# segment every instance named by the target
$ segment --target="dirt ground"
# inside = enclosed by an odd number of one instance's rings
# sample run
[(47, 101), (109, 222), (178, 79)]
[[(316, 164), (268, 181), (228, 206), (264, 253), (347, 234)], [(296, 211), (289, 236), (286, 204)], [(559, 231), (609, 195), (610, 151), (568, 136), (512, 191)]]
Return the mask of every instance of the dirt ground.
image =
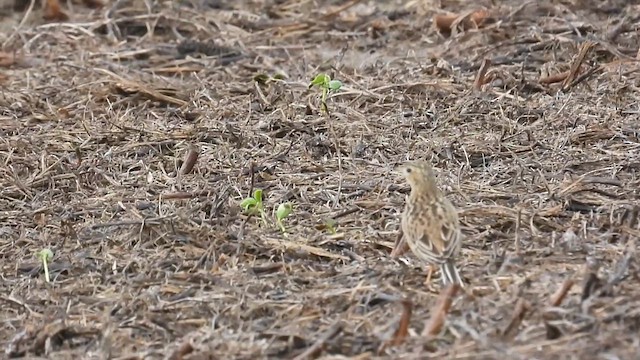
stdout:
[[(16, 10), (5, 0), (0, 7), (0, 260), (0, 347), (4, 358), (111, 359), (632, 359), (640, 345), (640, 292), (636, 251), (640, 154), (638, 39), (640, 6), (621, 1), (366, 1), (356, 0), (154, 1), (118, 0), (95, 10), (77, 2), (62, 3), (69, 20), (44, 20), (39, 1)], [(408, 185), (392, 170), (403, 161), (425, 158), (434, 165), (440, 185), (459, 209), (465, 240), (459, 264), (468, 286), (452, 298), (448, 314), (440, 309), (441, 285), (437, 272), (430, 286), (423, 284), (427, 267), (411, 254), (390, 258)], [(320, 90), (307, 85), (320, 72), (342, 81), (343, 87), (327, 97), (329, 115), (322, 112)], [(244, 214), (239, 203), (256, 189), (264, 190), (265, 220)], [(272, 209), (288, 201), (294, 205), (283, 234), (275, 225)], [(47, 248), (52, 251), (48, 283), (38, 254)], [(441, 329), (430, 330), (433, 316), (447, 316)]]

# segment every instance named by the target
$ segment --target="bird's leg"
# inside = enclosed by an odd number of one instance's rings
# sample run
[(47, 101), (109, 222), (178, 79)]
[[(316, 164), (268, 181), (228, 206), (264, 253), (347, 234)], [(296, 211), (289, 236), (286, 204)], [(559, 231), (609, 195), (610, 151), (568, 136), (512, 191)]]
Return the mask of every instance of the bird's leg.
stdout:
[(400, 256), (406, 252), (409, 248), (408, 244), (404, 238), (402, 230), (399, 230), (394, 246), (390, 255), (393, 258)]
[(431, 279), (433, 271), (433, 268), (431, 264), (428, 264), (428, 269), (427, 276), (424, 283), (427, 286), (431, 285), (430, 284)]

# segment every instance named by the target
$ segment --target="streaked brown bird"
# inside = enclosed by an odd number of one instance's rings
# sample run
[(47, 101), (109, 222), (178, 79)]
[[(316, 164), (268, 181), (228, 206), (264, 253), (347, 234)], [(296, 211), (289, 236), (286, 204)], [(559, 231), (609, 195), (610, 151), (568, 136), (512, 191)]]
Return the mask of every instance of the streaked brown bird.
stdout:
[[(437, 186), (435, 177), (431, 165), (424, 161), (408, 162), (395, 170), (403, 175), (411, 187), (411, 191), (407, 198), (401, 222), (402, 237), (415, 256), (429, 264), (429, 270), (426, 282), (430, 282), (432, 271), (432, 265), (436, 265), (440, 268), (442, 280), (445, 286), (449, 284), (457, 284), (464, 288), (464, 283), (455, 264), (456, 258), (461, 248), (462, 238), (457, 211), (453, 205)], [(392, 254), (396, 254), (402, 251), (403, 242), (398, 240)]]

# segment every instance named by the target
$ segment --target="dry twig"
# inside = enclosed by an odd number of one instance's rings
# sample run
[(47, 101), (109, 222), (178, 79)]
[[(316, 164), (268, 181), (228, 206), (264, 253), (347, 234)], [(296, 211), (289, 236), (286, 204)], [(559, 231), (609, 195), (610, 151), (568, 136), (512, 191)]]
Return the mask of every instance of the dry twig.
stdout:
[(429, 338), (437, 335), (441, 330), (445, 323), (446, 317), (449, 311), (453, 301), (460, 287), (456, 284), (452, 284), (445, 288), (440, 294), (437, 302), (431, 312), (431, 316), (426, 325), (423, 331), (422, 336)]
[(185, 160), (184, 160), (179, 172), (184, 175), (190, 173), (195, 165), (197, 161), (199, 154), (198, 148), (196, 146), (190, 145), (188, 148), (187, 154), (185, 156)]
[(438, 31), (445, 33), (454, 32), (455, 27), (462, 24), (462, 29), (467, 30), (475, 27), (478, 28), (484, 25), (489, 16), (489, 12), (485, 10), (474, 10), (461, 14), (454, 14), (438, 15), (434, 17), (433, 21)]
[(526, 315), (530, 307), (529, 303), (523, 298), (519, 298), (517, 302), (514, 310), (508, 325), (504, 328), (502, 332), (502, 336), (506, 339), (512, 339), (518, 334), (518, 329)]
[(483, 85), (487, 83), (487, 81), (486, 76), (487, 72), (491, 66), (491, 61), (488, 59), (484, 59), (476, 75), (473, 88), (476, 91), (481, 91)]
[(562, 284), (551, 297), (549, 302), (551, 306), (555, 307), (559, 306), (574, 284), (573, 280), (569, 278), (565, 280)]
[(595, 45), (595, 43), (590, 41), (585, 41), (581, 46), (578, 54), (572, 63), (570, 68), (569, 73), (562, 83), (562, 90), (565, 91), (569, 90), (572, 86), (576, 85), (572, 83), (577, 77), (579, 73), (581, 67), (583, 63), (584, 63), (589, 52)]

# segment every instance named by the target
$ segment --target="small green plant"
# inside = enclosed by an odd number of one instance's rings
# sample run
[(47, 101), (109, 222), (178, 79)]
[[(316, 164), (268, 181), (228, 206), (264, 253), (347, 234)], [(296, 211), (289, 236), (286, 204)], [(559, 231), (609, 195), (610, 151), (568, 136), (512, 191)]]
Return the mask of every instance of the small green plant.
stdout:
[(336, 229), (337, 225), (337, 221), (333, 219), (329, 218), (324, 221), (325, 228), (331, 235), (335, 235), (337, 233)]
[(286, 234), (286, 229), (284, 225), (283, 220), (291, 214), (293, 210), (293, 207), (291, 203), (287, 202), (288, 203), (283, 203), (278, 206), (275, 215), (276, 213), (276, 223), (279, 228), (283, 234)]
[(261, 85), (266, 85), (272, 82), (284, 80), (285, 76), (282, 74), (277, 73), (272, 76), (262, 73), (258, 73), (260, 74), (256, 74), (253, 78), (254, 81)]
[(338, 80), (332, 80), (328, 74), (320, 73), (314, 78), (309, 85), (309, 88), (316, 86), (320, 88), (322, 92), (321, 102), (321, 106), (323, 111), (328, 114), (328, 108), (326, 102), (329, 92), (341, 90), (340, 89), (342, 86), (342, 82)]
[(261, 218), (264, 224), (267, 224), (266, 215), (264, 208), (262, 195), (263, 195), (262, 189), (254, 189), (253, 196), (243, 199), (239, 206), (244, 210), (246, 214), (253, 215), (260, 215)]
[[(262, 221), (265, 225), (269, 225), (263, 201), (263, 192), (260, 188), (253, 191), (253, 196), (243, 199), (240, 204), (241, 208), (244, 210), (245, 214), (259, 216), (261, 217)], [(284, 236), (286, 236), (286, 228), (283, 221), (293, 212), (293, 205), (289, 202), (285, 203), (281, 203), (278, 207), (274, 209), (275, 223)]]
[(48, 263), (53, 259), (53, 252), (49, 249), (47, 248), (42, 250), (38, 253), (38, 257), (42, 262), (45, 274), (45, 278), (46, 282), (50, 282), (50, 276), (48, 267)]

